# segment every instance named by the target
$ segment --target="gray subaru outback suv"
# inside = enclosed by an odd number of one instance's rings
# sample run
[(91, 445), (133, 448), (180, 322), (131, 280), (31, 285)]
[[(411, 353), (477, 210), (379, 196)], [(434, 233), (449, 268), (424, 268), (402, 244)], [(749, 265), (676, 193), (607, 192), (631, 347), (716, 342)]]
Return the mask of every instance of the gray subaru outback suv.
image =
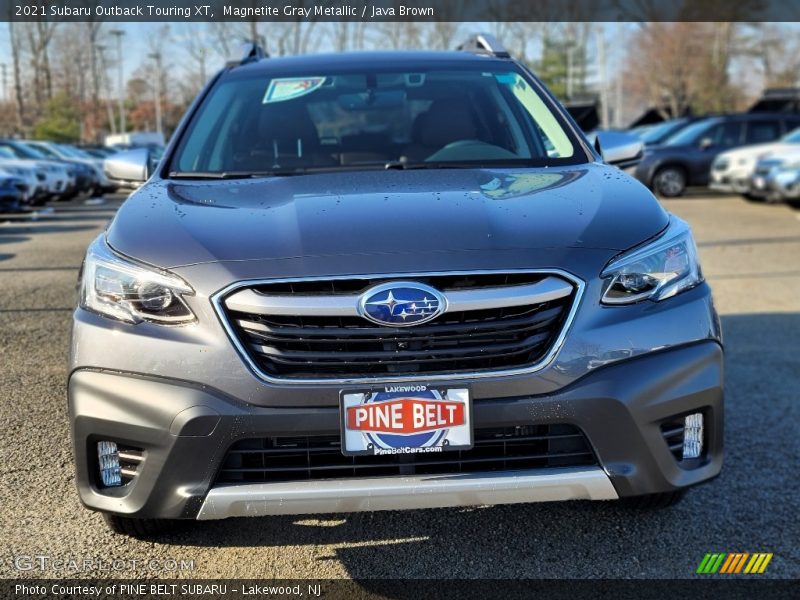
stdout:
[(688, 225), (664, 210), (646, 188), (603, 160), (540, 81), (486, 37), (470, 47), (454, 52), (370, 53), (267, 58), (256, 49), (215, 76), (188, 111), (158, 165), (148, 164), (147, 150), (132, 151), (106, 163), (112, 179), (146, 182), (124, 203), (106, 231), (91, 243), (85, 259), (74, 322), (68, 390), (78, 489), (84, 506), (103, 513), (115, 532), (149, 536), (175, 520), (591, 499), (633, 498), (637, 504), (663, 506), (676, 500), (685, 488), (717, 476), (722, 464), (723, 393), (721, 331)]

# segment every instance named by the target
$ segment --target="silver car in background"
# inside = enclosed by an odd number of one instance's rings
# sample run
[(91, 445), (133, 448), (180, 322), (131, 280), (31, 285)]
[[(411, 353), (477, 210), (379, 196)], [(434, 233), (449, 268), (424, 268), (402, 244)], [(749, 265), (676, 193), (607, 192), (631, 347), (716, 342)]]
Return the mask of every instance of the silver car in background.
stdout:
[(800, 127), (788, 133), (778, 141), (745, 146), (719, 154), (711, 165), (709, 188), (724, 193), (734, 193), (751, 196), (752, 179), (758, 163), (786, 153), (790, 154), (795, 151), (800, 151)]
[(777, 203), (797, 200), (800, 196), (800, 147), (797, 150), (775, 154), (758, 161), (753, 172), (748, 181), (748, 196), (771, 203)]

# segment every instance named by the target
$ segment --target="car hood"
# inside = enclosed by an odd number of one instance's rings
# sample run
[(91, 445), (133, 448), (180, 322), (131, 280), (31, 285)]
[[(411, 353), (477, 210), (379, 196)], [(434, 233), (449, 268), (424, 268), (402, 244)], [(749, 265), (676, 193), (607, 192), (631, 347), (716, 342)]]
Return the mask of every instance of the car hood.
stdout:
[(124, 203), (107, 231), (107, 240), (116, 251), (151, 264), (168, 268), (205, 262), (349, 255), (559, 248), (601, 248), (617, 252), (631, 247), (657, 234), (668, 224), (668, 216), (648, 190), (618, 169), (600, 163), (567, 168), (485, 170), (471, 169), (342, 172), (241, 180), (199, 181), (151, 180)]
[(10, 159), (0, 159), (0, 168), (6, 167), (21, 168), (26, 171), (33, 172), (38, 165), (37, 165), (30, 161)]
[(719, 158), (724, 158), (730, 160), (738, 160), (742, 159), (755, 160), (775, 155), (777, 153), (782, 153), (800, 150), (800, 144), (787, 143), (783, 142), (773, 142), (747, 146), (725, 152), (719, 155)]
[(791, 146), (778, 151), (770, 152), (768, 156), (759, 157), (774, 161), (795, 161), (800, 159), (800, 145), (796, 144), (792, 144)]

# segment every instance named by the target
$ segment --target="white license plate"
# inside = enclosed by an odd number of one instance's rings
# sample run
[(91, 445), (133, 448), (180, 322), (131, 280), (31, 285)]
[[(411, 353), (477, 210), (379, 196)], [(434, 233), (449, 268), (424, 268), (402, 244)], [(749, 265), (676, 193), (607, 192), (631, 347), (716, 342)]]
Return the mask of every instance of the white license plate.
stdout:
[(755, 188), (760, 190), (765, 188), (766, 184), (765, 179), (762, 177), (755, 177), (753, 180), (753, 184)]
[(340, 395), (341, 430), (342, 434), (341, 448), (344, 455), (378, 455), (438, 453), (448, 451), (470, 449), (473, 444), (472, 409), (468, 389), (424, 385), (396, 384), (361, 390), (343, 390)]

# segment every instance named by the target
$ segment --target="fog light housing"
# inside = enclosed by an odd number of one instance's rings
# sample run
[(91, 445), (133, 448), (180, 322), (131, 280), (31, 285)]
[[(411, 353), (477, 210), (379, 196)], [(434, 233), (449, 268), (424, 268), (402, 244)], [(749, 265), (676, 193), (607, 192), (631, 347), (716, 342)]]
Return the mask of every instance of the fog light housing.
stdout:
[(97, 443), (97, 449), (99, 464), (99, 471), (102, 484), (106, 487), (114, 487), (122, 485), (121, 467), (120, 465), (118, 448), (116, 443), (112, 441), (101, 441)]
[(704, 422), (702, 413), (693, 413), (685, 417), (683, 443), (683, 460), (687, 459), (698, 458), (702, 453), (703, 448)]

